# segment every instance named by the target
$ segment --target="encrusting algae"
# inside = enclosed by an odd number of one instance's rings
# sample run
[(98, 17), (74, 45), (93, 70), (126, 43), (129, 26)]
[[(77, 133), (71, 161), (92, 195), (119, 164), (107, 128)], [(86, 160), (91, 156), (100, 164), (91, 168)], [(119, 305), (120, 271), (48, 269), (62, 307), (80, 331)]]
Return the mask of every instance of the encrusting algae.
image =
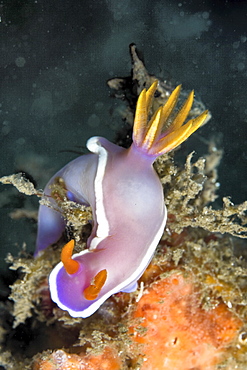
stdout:
[[(89, 369), (115, 370), (120, 369), (161, 370), (172, 369), (176, 370), (247, 369), (247, 308), (246, 261), (240, 252), (242, 240), (247, 237), (247, 201), (237, 207), (227, 198), (223, 198), (223, 209), (213, 209), (212, 202), (216, 199), (217, 183), (217, 170), (222, 154), (213, 141), (209, 143), (209, 154), (194, 161), (193, 152), (187, 157), (184, 169), (174, 164), (174, 153), (163, 155), (156, 160), (155, 167), (163, 185), (168, 213), (167, 225), (154, 257), (139, 281), (139, 287), (136, 292), (115, 294), (104, 303), (95, 314), (85, 319), (70, 317), (68, 313), (60, 309), (51, 301), (47, 280), (50, 272), (59, 260), (64, 240), (48, 248), (36, 259), (23, 253), (19, 258), (7, 256), (11, 269), (19, 271), (19, 279), (13, 282), (11, 294), (8, 301), (3, 303), (0, 364), (6, 369), (54, 370)], [(127, 124), (126, 132), (119, 133), (118, 144), (129, 146), (128, 139), (131, 129), (136, 98), (144, 86), (149, 86), (157, 78), (149, 75), (144, 65), (137, 55), (135, 45), (131, 45), (132, 77), (111, 80), (107, 83), (117, 91), (116, 95), (128, 97), (129, 107), (123, 114)], [(83, 249), (90, 230), (91, 208), (79, 205), (66, 198), (63, 185), (58, 179), (53, 188), (53, 193), (68, 221), (68, 226), (73, 232), (77, 247)], [(1, 183), (11, 183), (23, 193), (40, 197), (42, 193), (20, 174), (0, 178)], [(166, 101), (172, 89), (160, 80), (154, 103), (154, 110)], [(204, 111), (203, 103), (196, 101), (190, 119)], [(6, 314), (10, 311), (13, 319), (13, 327), (6, 325)], [(50, 205), (49, 198), (41, 200), (45, 204)]]

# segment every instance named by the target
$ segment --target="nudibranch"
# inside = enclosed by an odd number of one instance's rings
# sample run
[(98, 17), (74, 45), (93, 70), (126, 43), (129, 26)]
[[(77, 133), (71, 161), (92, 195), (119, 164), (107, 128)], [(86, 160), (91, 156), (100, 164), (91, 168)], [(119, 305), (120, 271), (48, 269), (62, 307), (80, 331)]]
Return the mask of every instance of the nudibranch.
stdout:
[[(207, 117), (207, 111), (184, 124), (193, 103), (193, 90), (179, 111), (174, 116), (174, 111), (181, 89), (180, 85), (172, 92), (167, 102), (151, 115), (152, 100), (158, 84), (154, 82), (148, 90), (144, 89), (138, 98), (133, 130), (133, 144), (127, 149), (120, 147), (101, 137), (92, 137), (87, 142), (87, 147), (91, 153), (79, 157), (69, 163), (53, 176), (44, 189), (44, 196), (52, 197), (51, 186), (60, 178), (66, 190), (67, 198), (77, 203), (91, 206), (93, 217), (92, 232), (87, 242), (87, 249), (73, 255), (74, 239), (66, 244), (61, 253), (61, 261), (50, 274), (49, 283), (52, 300), (62, 309), (68, 311), (71, 316), (85, 318), (94, 313), (108, 297), (119, 292), (131, 292), (137, 289), (137, 281), (143, 273), (150, 261), (161, 237), (166, 223), (167, 213), (164, 202), (162, 185), (153, 167), (154, 160), (159, 156), (174, 149), (200, 127)], [(66, 223), (58, 209), (41, 205), (39, 209), (37, 245), (36, 255), (60, 238)]]

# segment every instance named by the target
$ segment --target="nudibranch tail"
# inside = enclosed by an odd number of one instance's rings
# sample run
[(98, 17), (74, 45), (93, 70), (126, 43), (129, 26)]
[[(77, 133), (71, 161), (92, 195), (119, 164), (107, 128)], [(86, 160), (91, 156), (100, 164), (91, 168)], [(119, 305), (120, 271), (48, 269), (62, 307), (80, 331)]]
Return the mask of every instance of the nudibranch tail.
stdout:
[(85, 298), (88, 300), (95, 300), (98, 296), (100, 292), (106, 281), (107, 277), (107, 270), (105, 269), (97, 273), (95, 277), (93, 279), (90, 285), (86, 288), (85, 289), (83, 293)]
[(152, 99), (157, 87), (157, 81), (155, 81), (148, 90), (144, 89), (139, 96), (137, 103), (133, 132), (133, 143), (140, 150), (148, 155), (156, 157), (162, 154), (170, 151), (174, 149), (184, 141), (195, 131), (202, 125), (208, 115), (208, 111), (204, 111), (202, 114), (195, 118), (190, 120), (185, 124), (184, 123), (191, 109), (193, 102), (194, 91), (191, 91), (187, 99), (174, 118), (171, 117), (174, 112), (181, 89), (181, 85), (177, 86), (175, 90), (171, 94), (165, 105), (158, 108), (151, 118), (148, 124), (148, 117), (150, 112)]
[(71, 258), (74, 247), (74, 240), (72, 239), (64, 246), (61, 252), (61, 260), (67, 273), (70, 274), (75, 274), (79, 269), (79, 262)]

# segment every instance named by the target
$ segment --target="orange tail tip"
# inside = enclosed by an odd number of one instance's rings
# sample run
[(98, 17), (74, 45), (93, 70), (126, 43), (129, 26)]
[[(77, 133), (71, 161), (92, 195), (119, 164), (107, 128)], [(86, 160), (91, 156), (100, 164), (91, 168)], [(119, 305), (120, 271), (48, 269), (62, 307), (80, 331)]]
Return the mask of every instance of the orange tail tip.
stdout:
[(79, 269), (79, 262), (71, 258), (73, 252), (75, 241), (72, 239), (64, 246), (61, 252), (61, 260), (67, 273), (69, 274), (73, 274), (77, 272)]
[(193, 102), (194, 91), (191, 92), (183, 105), (172, 120), (171, 116), (175, 109), (181, 89), (181, 85), (177, 86), (170, 96), (164, 106), (159, 107), (148, 123), (148, 115), (149, 115), (153, 97), (157, 87), (158, 82), (156, 80), (147, 91), (145, 88), (141, 93), (138, 99), (137, 104), (133, 130), (133, 139), (134, 145), (146, 153), (152, 156), (158, 156), (174, 149), (184, 141), (195, 131), (202, 125), (208, 115), (208, 111), (205, 111), (197, 117), (188, 121), (187, 123), (183, 125), (191, 109)]
[(98, 296), (100, 292), (106, 281), (107, 277), (107, 270), (105, 269), (97, 273), (95, 277), (93, 279), (90, 285), (85, 289), (83, 293), (85, 298), (88, 300), (95, 300)]

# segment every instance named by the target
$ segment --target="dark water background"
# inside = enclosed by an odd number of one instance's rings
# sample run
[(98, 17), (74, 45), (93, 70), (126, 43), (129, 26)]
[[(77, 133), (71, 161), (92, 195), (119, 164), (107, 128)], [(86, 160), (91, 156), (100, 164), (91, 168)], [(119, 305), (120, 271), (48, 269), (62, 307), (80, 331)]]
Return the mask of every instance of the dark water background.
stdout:
[[(219, 171), (220, 197), (230, 195), (235, 204), (247, 199), (246, 175), (247, 171), (247, 98), (247, 1), (212, 1), (112, 0), (48, 1), (2, 0), (1, 5), (0, 39), (1, 44), (0, 65), (1, 76), (0, 171), (1, 176), (22, 170), (28, 172), (36, 182), (38, 188), (42, 188), (53, 173), (76, 156), (72, 153), (64, 150), (81, 150), (88, 138), (94, 135), (102, 135), (110, 139), (123, 124), (116, 111), (120, 103), (111, 98), (106, 82), (110, 78), (129, 75), (131, 65), (127, 46), (134, 41), (142, 53), (149, 72), (175, 83), (182, 83), (185, 90), (193, 89), (211, 112), (213, 117), (210, 123), (185, 143), (183, 149), (185, 154), (195, 149), (200, 155), (207, 152), (205, 141), (216, 135), (225, 153)], [(34, 250), (36, 224), (29, 220), (12, 220), (8, 215), (15, 207), (38, 207), (35, 199), (28, 199), (10, 190), (10, 186), (2, 186), (0, 195), (1, 247), (1, 266), (7, 252), (15, 253), (20, 250), (22, 243), (26, 242), (28, 251)]]

